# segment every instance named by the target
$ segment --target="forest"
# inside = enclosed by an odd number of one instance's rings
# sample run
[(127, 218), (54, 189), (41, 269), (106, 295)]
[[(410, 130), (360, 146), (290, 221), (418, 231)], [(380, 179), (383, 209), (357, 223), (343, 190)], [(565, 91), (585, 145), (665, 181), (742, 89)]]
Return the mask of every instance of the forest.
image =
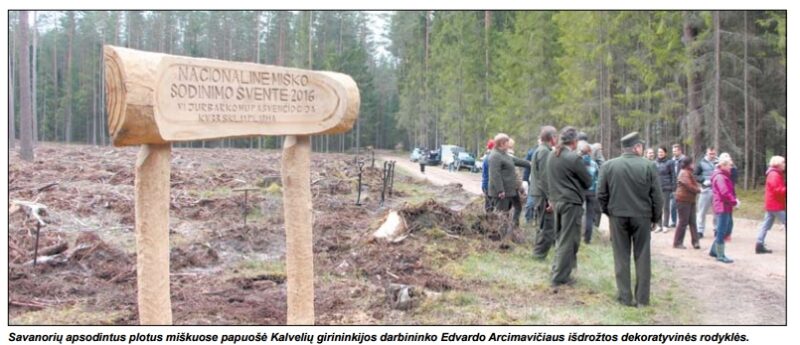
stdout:
[[(16, 148), (18, 138), (23, 152), (40, 141), (108, 146), (101, 47), (105, 44), (179, 55), (342, 72), (352, 76), (361, 91), (361, 112), (354, 130), (346, 134), (317, 136), (312, 140), (315, 152), (345, 152), (369, 146), (383, 150), (456, 144), (480, 155), (486, 140), (501, 131), (515, 137), (520, 153), (535, 144), (541, 125), (575, 126), (588, 133), (591, 140), (602, 143), (609, 157), (619, 154), (618, 138), (631, 131), (639, 131), (651, 147), (682, 143), (689, 154), (697, 156), (709, 145), (731, 154), (740, 170), (744, 189), (760, 185), (769, 156), (787, 153), (786, 11), (409, 11), (387, 12), (327, 11), (9, 11), (9, 148)], [(176, 146), (278, 149), (281, 137), (264, 137), (181, 143)]]

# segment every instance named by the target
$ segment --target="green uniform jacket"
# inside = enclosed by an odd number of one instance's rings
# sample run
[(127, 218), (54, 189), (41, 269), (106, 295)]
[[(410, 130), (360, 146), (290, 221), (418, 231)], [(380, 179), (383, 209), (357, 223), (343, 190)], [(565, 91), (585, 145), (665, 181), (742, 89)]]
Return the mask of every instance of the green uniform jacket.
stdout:
[(632, 153), (625, 153), (619, 157), (605, 162), (600, 168), (600, 172), (597, 195), (598, 200), (604, 213), (616, 217), (648, 217), (653, 223), (661, 220), (663, 202), (658, 173), (653, 163)]
[(515, 166), (530, 167), (530, 163), (522, 159), (517, 158), (497, 150), (493, 150), (489, 156), (489, 196), (497, 197), (499, 193), (504, 192), (509, 197), (516, 195), (521, 182), (517, 176)]
[(547, 198), (547, 191), (544, 187), (547, 183), (546, 178), (547, 174), (546, 170), (547, 160), (552, 149), (549, 145), (543, 143), (539, 145), (535, 154), (531, 161), (531, 172), (529, 185), (529, 189), (532, 190), (531, 195), (535, 197), (543, 197)]
[(583, 162), (583, 159), (567, 147), (564, 147), (559, 157), (554, 152), (550, 154), (547, 162), (548, 192), (549, 200), (556, 202), (562, 202), (576, 204), (583, 204), (585, 197), (585, 191), (591, 186), (592, 178)]

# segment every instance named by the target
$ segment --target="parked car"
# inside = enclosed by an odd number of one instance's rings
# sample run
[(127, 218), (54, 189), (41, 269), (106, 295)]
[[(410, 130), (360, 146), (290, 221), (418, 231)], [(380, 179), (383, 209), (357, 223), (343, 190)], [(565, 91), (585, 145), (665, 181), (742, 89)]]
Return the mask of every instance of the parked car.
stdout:
[(425, 150), (424, 152), (423, 150), (423, 155), (420, 160), (420, 163), (426, 165), (437, 165), (441, 163), (441, 155), (440, 150)]
[(458, 171), (463, 168), (469, 169), (470, 172), (478, 172), (478, 168), (476, 162), (476, 160), (471, 153), (463, 151), (459, 152), (455, 156), (454, 169)]
[(410, 158), (411, 162), (417, 162), (421, 159), (423, 154), (423, 150), (419, 148), (414, 148), (411, 153)]

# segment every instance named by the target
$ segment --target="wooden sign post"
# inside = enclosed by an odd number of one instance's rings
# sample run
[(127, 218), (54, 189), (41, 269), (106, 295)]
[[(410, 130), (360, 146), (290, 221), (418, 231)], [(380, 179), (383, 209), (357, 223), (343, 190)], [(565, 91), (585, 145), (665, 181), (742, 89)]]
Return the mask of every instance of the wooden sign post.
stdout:
[(281, 165), (286, 234), (287, 324), (314, 324), (312, 213), (310, 185), (310, 135), (343, 133), (351, 129), (358, 115), (360, 96), (356, 83), (348, 75), (332, 72), (325, 72), (152, 53), (105, 45), (104, 50), (109, 132), (115, 146), (142, 145), (135, 167), (135, 221), (137, 244), (137, 273), (139, 316), (140, 324), (172, 324), (169, 281), (169, 184), (171, 142), (266, 135), (285, 135)]

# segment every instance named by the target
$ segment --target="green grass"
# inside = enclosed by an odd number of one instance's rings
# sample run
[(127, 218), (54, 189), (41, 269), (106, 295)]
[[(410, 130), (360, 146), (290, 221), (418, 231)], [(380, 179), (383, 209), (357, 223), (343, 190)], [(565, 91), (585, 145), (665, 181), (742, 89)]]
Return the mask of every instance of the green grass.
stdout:
[(651, 281), (651, 306), (643, 308), (634, 308), (623, 306), (616, 302), (616, 287), (613, 269), (614, 265), (611, 248), (607, 241), (598, 239), (591, 245), (582, 245), (578, 255), (578, 270), (572, 273), (577, 282), (574, 286), (560, 289), (557, 294), (552, 293), (550, 286), (550, 268), (552, 261), (552, 254), (544, 261), (532, 260), (530, 245), (519, 245), (509, 252), (485, 251), (473, 251), (458, 261), (451, 261), (441, 266), (440, 271), (465, 284), (467, 291), (459, 290), (448, 291), (423, 303), (415, 314), (423, 323), (456, 324), (588, 324), (610, 325), (690, 324), (694, 322), (689, 300), (680, 291), (680, 287), (663, 266), (654, 263)]
[(393, 188), (396, 190), (404, 192), (407, 196), (403, 197), (402, 199), (407, 202), (411, 204), (416, 204), (421, 203), (436, 196), (436, 194), (432, 192), (430, 186), (422, 184), (414, 183), (405, 183), (401, 182), (396, 179)]
[(90, 310), (84, 305), (79, 303), (61, 308), (49, 308), (44, 310), (27, 312), (11, 319), (9, 323), (15, 325), (106, 325), (117, 324), (120, 318), (124, 316), (123, 311), (98, 311)]
[(228, 197), (234, 194), (234, 192), (231, 188), (227, 187), (219, 187), (214, 189), (202, 190), (197, 190), (193, 192), (201, 199), (212, 199), (219, 198)]
[(234, 268), (228, 270), (226, 280), (235, 277), (241, 277), (250, 278), (262, 275), (273, 277), (282, 277), (285, 281), (286, 274), (285, 263), (282, 259), (274, 260), (250, 259), (238, 262)]
[(765, 210), (764, 209), (764, 190), (763, 186), (758, 188), (749, 190), (737, 189), (737, 196), (741, 203), (740, 207), (734, 211), (734, 217), (736, 217), (760, 220), (758, 219), (763, 219)]

